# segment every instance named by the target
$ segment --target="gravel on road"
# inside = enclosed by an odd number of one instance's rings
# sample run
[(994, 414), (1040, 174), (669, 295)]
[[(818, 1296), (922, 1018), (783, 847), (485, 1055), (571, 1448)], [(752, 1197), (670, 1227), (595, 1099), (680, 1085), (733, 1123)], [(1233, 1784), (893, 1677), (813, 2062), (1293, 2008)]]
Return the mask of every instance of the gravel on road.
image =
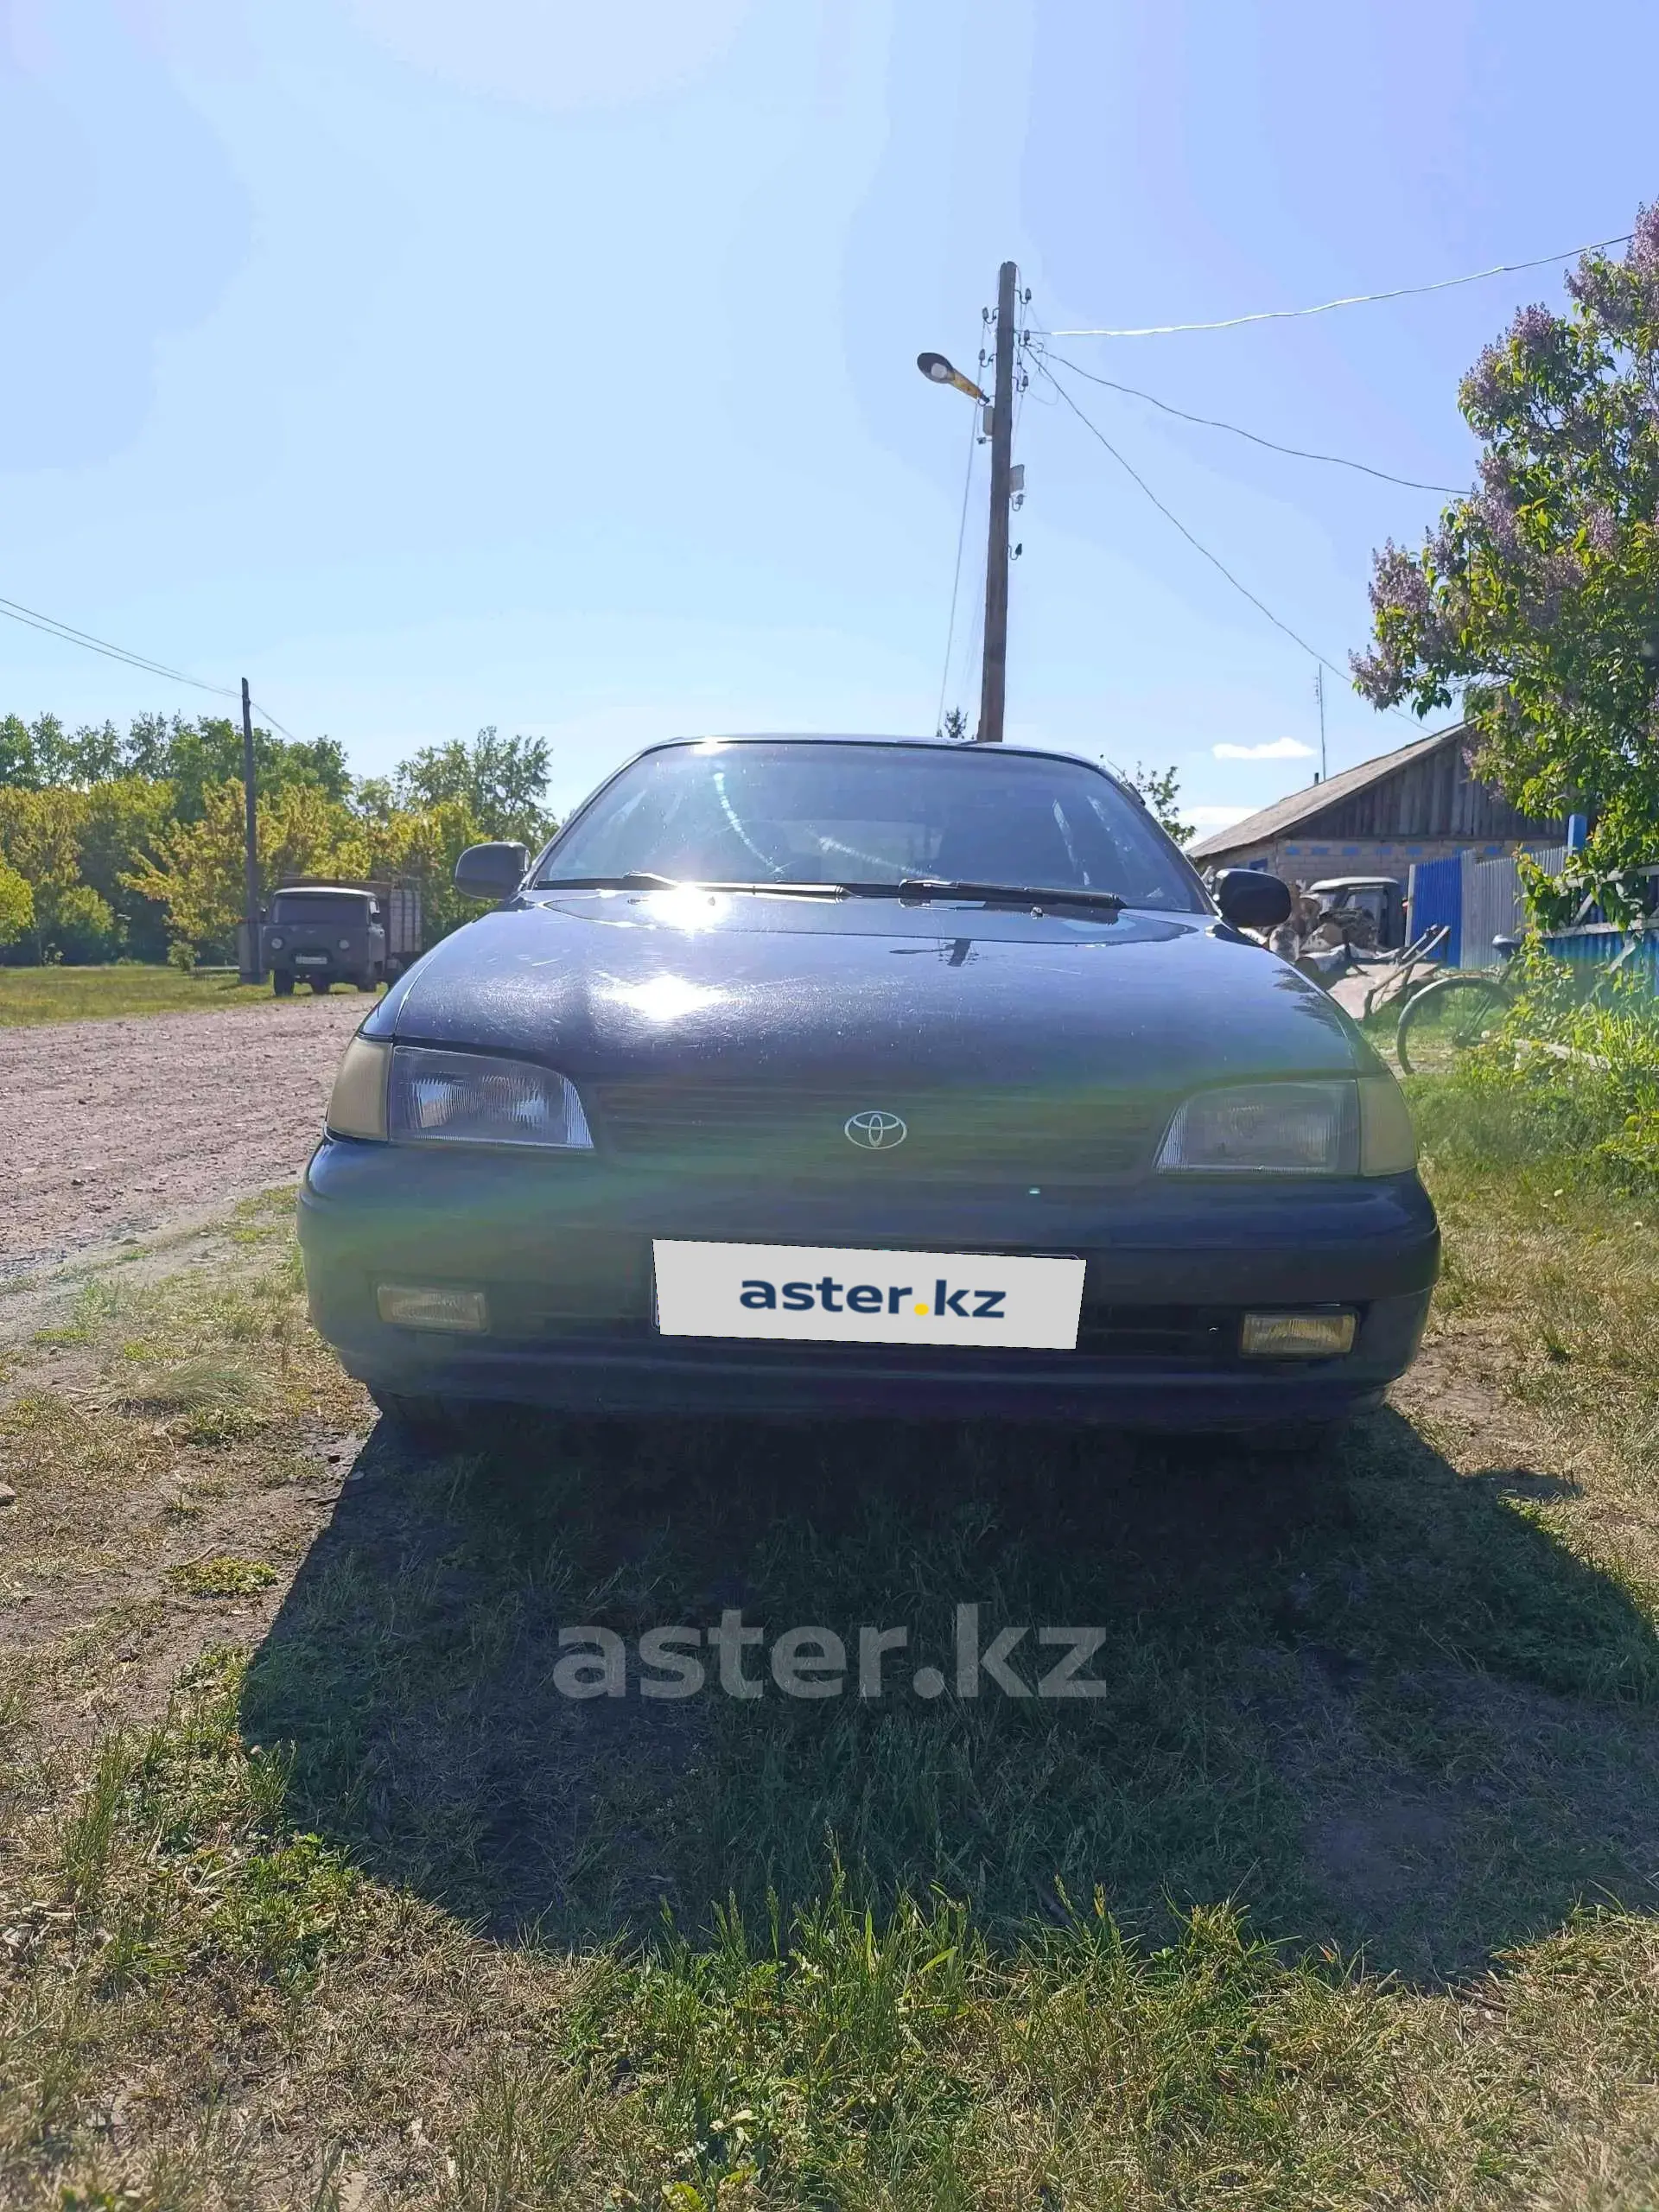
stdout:
[(281, 1181), (298, 1173), (317, 1138), (337, 1059), (369, 1006), (354, 992), (216, 1011), (0, 1029), (0, 1274), (16, 1273)]

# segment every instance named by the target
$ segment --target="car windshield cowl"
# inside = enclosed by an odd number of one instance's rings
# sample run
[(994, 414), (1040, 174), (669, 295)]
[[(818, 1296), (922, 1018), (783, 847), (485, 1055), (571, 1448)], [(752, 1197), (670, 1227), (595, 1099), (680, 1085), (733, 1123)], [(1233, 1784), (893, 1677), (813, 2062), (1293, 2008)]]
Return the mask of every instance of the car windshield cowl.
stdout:
[(907, 877), (898, 881), (808, 882), (675, 880), (640, 871), (618, 876), (559, 879), (537, 882), (535, 890), (563, 893), (582, 891), (697, 892), (713, 894), (793, 896), (835, 899), (861, 898), (896, 899), (903, 903), (924, 903), (938, 899), (957, 899), (988, 905), (1028, 906), (1035, 909), (1066, 906), (1101, 911), (1107, 918), (1114, 918), (1128, 903), (1117, 892), (1049, 886), (1028, 886)]

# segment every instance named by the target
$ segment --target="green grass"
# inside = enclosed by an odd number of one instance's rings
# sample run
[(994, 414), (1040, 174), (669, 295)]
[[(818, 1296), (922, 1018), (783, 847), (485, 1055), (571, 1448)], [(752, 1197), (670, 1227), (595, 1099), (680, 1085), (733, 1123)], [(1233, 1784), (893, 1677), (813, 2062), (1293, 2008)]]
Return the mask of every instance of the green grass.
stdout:
[(188, 976), (170, 966), (123, 963), (97, 967), (51, 966), (35, 968), (0, 966), (0, 1027), (38, 1025), (54, 1022), (232, 1007), (265, 1001), (271, 997), (270, 985), (243, 986), (233, 970), (207, 970)]
[[(1659, 2186), (1659, 1947), (1650, 1840), (1659, 1821), (1659, 1295), (1647, 1202), (1552, 1146), (1550, 1117), (1484, 1122), (1424, 1093), (1430, 1172), (1448, 1232), (1448, 1272), (1419, 1369), (1324, 1471), (1300, 1473), (1230, 1451), (1135, 1449), (1108, 1436), (971, 1427), (524, 1423), (471, 1454), (416, 1456), (382, 1431), (308, 1331), (277, 1217), (247, 1213), (228, 1263), (153, 1286), (82, 1291), (55, 1347), (61, 1385), (21, 1375), (0, 1427), (10, 1480), (8, 1584), (26, 1629), (3, 1714), (0, 2198), (20, 2206), (585, 2208), (962, 2208), (1642, 2205)], [(563, 1625), (710, 1624), (732, 1608), (760, 1627), (907, 1625), (894, 1694), (810, 1702), (761, 1696), (569, 1700), (553, 1684)], [(1103, 1696), (1073, 1703), (910, 1692), (916, 1664), (949, 1666), (955, 1605), (1003, 1623), (1098, 1624)]]

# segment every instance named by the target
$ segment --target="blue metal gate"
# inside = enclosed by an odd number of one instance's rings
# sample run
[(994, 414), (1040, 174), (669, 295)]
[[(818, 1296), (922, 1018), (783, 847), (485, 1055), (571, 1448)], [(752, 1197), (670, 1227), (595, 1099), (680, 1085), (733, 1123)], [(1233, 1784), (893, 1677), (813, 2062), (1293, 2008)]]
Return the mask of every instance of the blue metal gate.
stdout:
[(1407, 934), (1414, 942), (1430, 929), (1446, 926), (1450, 933), (1444, 957), (1449, 967), (1460, 964), (1462, 947), (1462, 855), (1453, 855), (1449, 858), (1412, 865), (1408, 882), (1409, 911)]

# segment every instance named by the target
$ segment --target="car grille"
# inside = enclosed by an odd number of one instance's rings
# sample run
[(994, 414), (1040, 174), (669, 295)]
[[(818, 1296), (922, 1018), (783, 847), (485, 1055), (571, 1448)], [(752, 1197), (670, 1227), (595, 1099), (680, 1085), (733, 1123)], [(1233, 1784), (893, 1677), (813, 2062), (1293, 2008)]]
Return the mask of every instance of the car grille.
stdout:
[(1028, 1183), (1089, 1184), (1122, 1179), (1143, 1167), (1167, 1117), (1168, 1103), (1157, 1096), (1062, 1094), (1010, 1090), (915, 1096), (897, 1087), (880, 1095), (879, 1107), (906, 1120), (908, 1133), (903, 1143), (874, 1152), (848, 1141), (847, 1120), (873, 1103), (867, 1091), (674, 1084), (598, 1085), (591, 1096), (599, 1135), (618, 1155), (664, 1168), (836, 1180), (892, 1173), (905, 1180), (986, 1181), (1012, 1176)]

